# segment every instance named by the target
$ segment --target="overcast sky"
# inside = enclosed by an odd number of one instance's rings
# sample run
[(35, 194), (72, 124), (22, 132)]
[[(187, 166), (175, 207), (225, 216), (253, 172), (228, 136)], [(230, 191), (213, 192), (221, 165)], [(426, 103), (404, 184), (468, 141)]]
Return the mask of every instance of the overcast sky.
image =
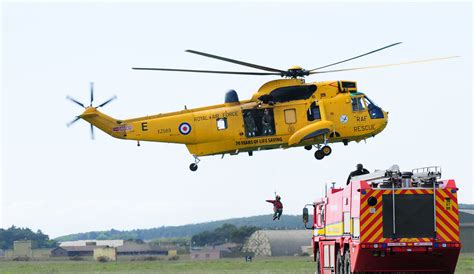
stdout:
[[(121, 3), (50, 4), (2, 3), (1, 166), (1, 228), (13, 225), (40, 229), (54, 237), (71, 233), (95, 230), (147, 228), (272, 213), (271, 204), (265, 203), (276, 191), (282, 195), (286, 214), (299, 214), (303, 206), (322, 195), (325, 184), (334, 181), (343, 186), (349, 173), (359, 161), (370, 170), (387, 168), (394, 163), (406, 170), (426, 165), (442, 165), (444, 177), (458, 180), (460, 202), (474, 203), (472, 178), (472, 4), (461, 4), (291, 3), (265, 4), (169, 3)], [(116, 94), (119, 99), (102, 109), (109, 115), (122, 119), (183, 109), (221, 103), (227, 89), (236, 89), (241, 99), (249, 98), (258, 88), (273, 77), (191, 74), (168, 72), (132, 71), (131, 66), (145, 66), (249, 71), (245, 68), (187, 53), (184, 49), (193, 49), (282, 69), (295, 65), (310, 69), (354, 56), (399, 41), (403, 44), (338, 67), (342, 68), (382, 64), (453, 55), (461, 55), (459, 59), (382, 69), (309, 76), (306, 81), (357, 80), (358, 88), (389, 113), (389, 124), (382, 133), (364, 143), (334, 144), (332, 155), (321, 161), (314, 160), (313, 153), (300, 148), (259, 152), (250, 156), (203, 157), (198, 172), (193, 173), (187, 168), (193, 159), (184, 145), (143, 142), (139, 148), (135, 142), (114, 139), (96, 129), (96, 141), (90, 140), (88, 123), (81, 121), (67, 129), (66, 123), (82, 112), (81, 108), (65, 99), (68, 94), (88, 104), (89, 82), (95, 82), (96, 104)]]

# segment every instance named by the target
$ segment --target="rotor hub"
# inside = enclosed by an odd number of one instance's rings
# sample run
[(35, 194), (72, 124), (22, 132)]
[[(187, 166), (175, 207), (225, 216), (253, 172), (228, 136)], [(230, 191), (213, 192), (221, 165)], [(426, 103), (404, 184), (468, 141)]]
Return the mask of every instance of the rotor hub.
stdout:
[(307, 76), (309, 75), (309, 71), (306, 70), (299, 66), (292, 66), (284, 73), (282, 73), (282, 76), (291, 78), (295, 78)]

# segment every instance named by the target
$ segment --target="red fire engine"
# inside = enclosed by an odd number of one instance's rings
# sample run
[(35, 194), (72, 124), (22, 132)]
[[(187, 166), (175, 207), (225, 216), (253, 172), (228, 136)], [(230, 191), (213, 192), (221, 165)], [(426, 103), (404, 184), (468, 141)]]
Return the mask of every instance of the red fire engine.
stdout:
[[(457, 198), (457, 188), (454, 180), (441, 180), (441, 167), (430, 167), (415, 169), (410, 172), (400, 172), (397, 165), (392, 168), (352, 178), (350, 183), (344, 188), (331, 187), (325, 197), (317, 200), (303, 209), (303, 219), (306, 228), (313, 230), (313, 248), (316, 265), (316, 273), (337, 273), (392, 272), (433, 272), (454, 273), (461, 246), (459, 238), (459, 218)], [(313, 226), (308, 227), (308, 206), (313, 206), (314, 210)]]

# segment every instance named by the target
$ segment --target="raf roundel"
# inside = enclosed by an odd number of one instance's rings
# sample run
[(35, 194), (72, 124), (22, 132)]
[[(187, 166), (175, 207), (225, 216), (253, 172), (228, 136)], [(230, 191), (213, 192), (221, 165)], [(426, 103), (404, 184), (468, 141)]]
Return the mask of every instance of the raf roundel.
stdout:
[(179, 125), (179, 132), (183, 135), (188, 135), (191, 131), (191, 127), (189, 123), (184, 122)]

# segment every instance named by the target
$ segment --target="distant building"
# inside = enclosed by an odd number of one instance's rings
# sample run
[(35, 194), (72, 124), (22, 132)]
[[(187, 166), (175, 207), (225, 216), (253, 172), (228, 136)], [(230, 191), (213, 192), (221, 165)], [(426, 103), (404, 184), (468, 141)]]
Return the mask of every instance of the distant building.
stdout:
[[(66, 250), (68, 258), (69, 257), (84, 256), (89, 257), (87, 256), (92, 257), (94, 254), (94, 249), (107, 247), (107, 246), (87, 245), (85, 246), (69, 246), (59, 247), (62, 249)], [(59, 250), (58, 250), (58, 252), (63, 252)], [(56, 249), (55, 252), (56, 254)]]
[(52, 248), (42, 248), (38, 249), (36, 243), (36, 242), (28, 240), (24, 240), (20, 241), (14, 241), (13, 246), (13, 250), (9, 250), (5, 251), (5, 259), (12, 259), (19, 258), (36, 259), (49, 258), (51, 253)]
[(168, 251), (164, 249), (156, 248), (155, 248), (151, 246), (147, 243), (138, 243), (134, 241), (124, 241), (123, 245), (117, 247), (117, 255), (121, 256), (130, 255), (134, 256), (141, 255), (168, 255)]
[(68, 256), (67, 250), (61, 247), (58, 247), (54, 248), (51, 252), (51, 256), (54, 257), (64, 257)]
[(230, 257), (233, 252), (232, 249), (237, 245), (233, 243), (228, 243), (230, 244), (226, 244), (209, 247), (203, 247), (196, 249), (191, 250), (190, 255), (192, 260), (212, 260)]
[[(90, 240), (86, 241), (81, 241), (67, 242), (61, 243), (60, 247), (56, 248), (52, 251), (52, 256), (57, 257), (66, 256), (70, 257), (77, 256), (94, 256), (94, 251), (99, 248), (103, 248), (110, 247), (116, 248), (116, 256), (147, 256), (168, 255), (168, 249), (153, 246), (147, 243), (142, 243), (131, 240), (129, 241), (119, 240), (101, 241), (97, 241)], [(113, 244), (110, 246), (104, 244)]]
[(100, 246), (105, 246), (116, 247), (124, 245), (125, 240), (78, 240), (76, 241), (69, 241), (61, 242), (60, 245), (61, 247), (66, 246), (84, 246), (89, 245), (95, 243), (95, 245)]
[(253, 233), (246, 242), (242, 250), (245, 253), (250, 253), (256, 256), (289, 256), (302, 255), (306, 249), (305, 247), (312, 244), (312, 230), (260, 230)]
[(105, 260), (106, 261), (116, 261), (117, 259), (117, 248), (113, 247), (99, 247), (101, 248), (96, 248), (93, 250), (93, 254), (94, 260), (99, 261)]
[(474, 253), (474, 210), (470, 209), (460, 209), (459, 211), (460, 229), (460, 235), (462, 247), (461, 252), (464, 253)]
[(207, 249), (197, 250), (192, 250), (190, 254), (192, 260), (213, 260), (220, 259), (221, 257), (221, 251), (219, 250), (209, 249), (205, 248)]

